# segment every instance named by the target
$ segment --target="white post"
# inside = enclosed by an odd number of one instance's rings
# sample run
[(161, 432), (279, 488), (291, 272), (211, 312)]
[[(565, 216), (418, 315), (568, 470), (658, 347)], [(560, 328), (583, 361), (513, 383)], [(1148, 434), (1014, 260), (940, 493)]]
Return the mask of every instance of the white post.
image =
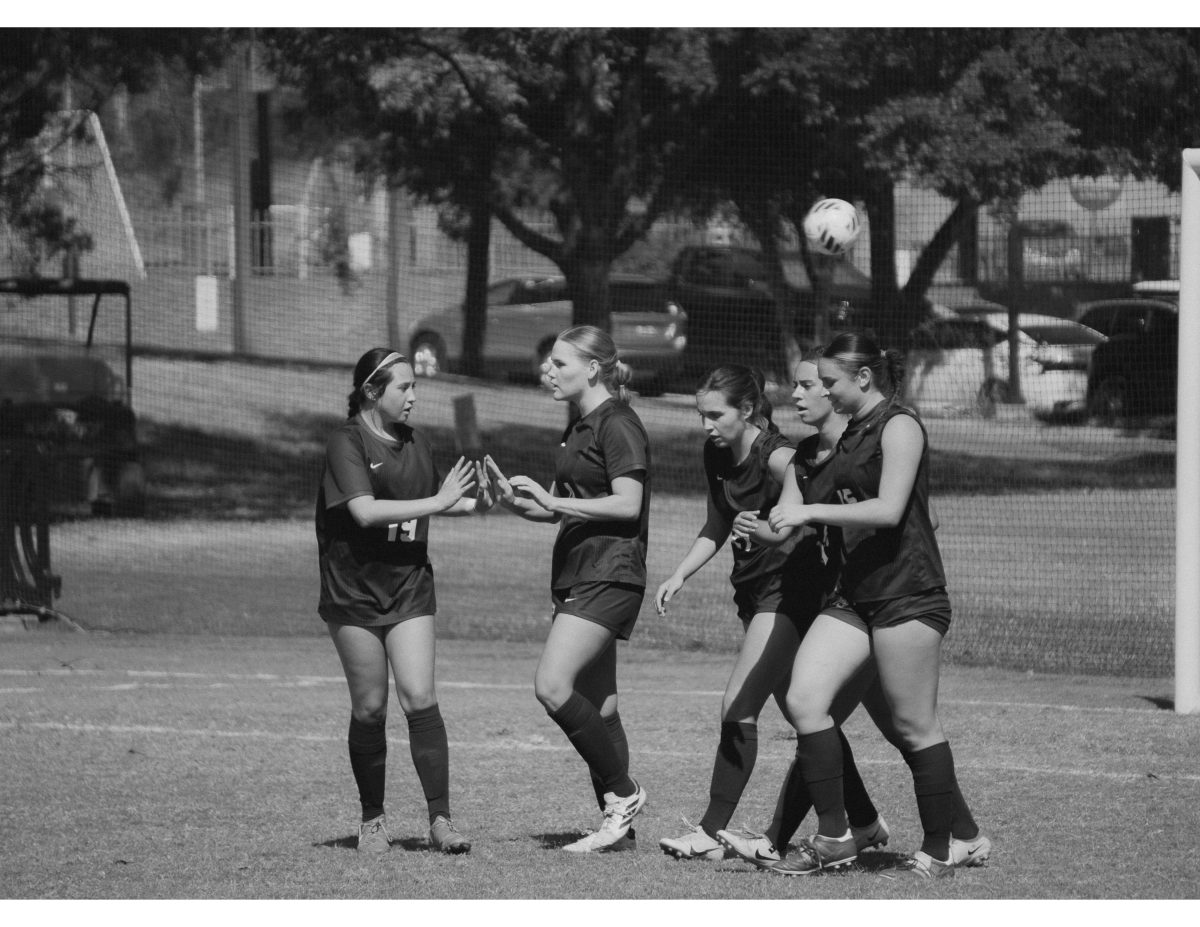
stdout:
[(1200, 713), (1200, 407), (1200, 370), (1193, 347), (1200, 348), (1200, 245), (1200, 149), (1191, 148), (1182, 151), (1182, 207), (1180, 243), (1180, 280), (1178, 382), (1176, 428), (1176, 603), (1175, 630), (1175, 710), (1179, 713)]

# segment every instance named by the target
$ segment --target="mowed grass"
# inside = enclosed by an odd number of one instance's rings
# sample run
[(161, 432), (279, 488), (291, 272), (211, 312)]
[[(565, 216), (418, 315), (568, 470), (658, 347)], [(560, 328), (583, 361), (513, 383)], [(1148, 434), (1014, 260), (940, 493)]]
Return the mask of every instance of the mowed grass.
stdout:
[[(1162, 491), (1010, 495), (984, 520), (976, 497), (950, 496), (936, 500), (943, 527), (938, 531), (954, 608), (954, 625), (943, 648), (947, 660), (1034, 670), (1168, 675), (1172, 665), (1173, 567), (1160, 526), (1140, 518), (1149, 497), (1168, 495)], [(262, 521), (181, 519), (144, 521), (80, 520), (53, 526), (53, 568), (63, 577), (63, 593), (56, 606), (85, 626), (102, 630), (237, 635), (307, 635), (321, 628), (315, 612), (318, 590), (316, 540), (310, 519)], [(540, 642), (550, 616), (548, 570), (555, 529), (499, 512), (486, 518), (436, 518), (430, 532), (442, 632), (446, 637)], [(727, 548), (688, 582), (665, 618), (652, 608), (653, 591), (685, 554), (705, 517), (702, 497), (659, 494), (653, 497), (648, 567), (650, 585), (638, 625), (636, 642), (687, 651), (701, 649), (729, 652), (739, 645), (741, 631), (732, 609)], [(1080, 558), (1127, 548), (1142, 552), (1160, 549), (1159, 557), (1089, 570)]]
[[(658, 851), (658, 839), (684, 833), (683, 816), (696, 821), (704, 809), (728, 657), (716, 654), (667, 652), (636, 643), (620, 646), (621, 711), (630, 735), (633, 772), (650, 792), (649, 806), (637, 821), (638, 853), (578, 858), (559, 847), (599, 821), (584, 766), (533, 698), (531, 680), (539, 648), (532, 644), (442, 641), (439, 656), (439, 695), (450, 735), (453, 814), (475, 843), (467, 857), (447, 857), (427, 851), (423, 800), (408, 756), (403, 719), (392, 701), (388, 785), (393, 850), (383, 858), (360, 858), (354, 851), (358, 808), (344, 743), (349, 701), (333, 647), (325, 637), (226, 638), (217, 636), (80, 634), (45, 626), (32, 632), (8, 632), (0, 649), (0, 749), (4, 757), (0, 894), (8, 899), (281, 898), (528, 899), (983, 899), (1196, 898), (1200, 777), (1194, 763), (1200, 721), (1155, 707), (1170, 691), (1166, 680), (1053, 677), (951, 667), (943, 674), (942, 713), (964, 790), (996, 849), (989, 866), (919, 887), (885, 878), (887, 868), (921, 839), (907, 767), (859, 713), (846, 725), (865, 779), (894, 834), (885, 851), (868, 853), (847, 873), (789, 880), (731, 860), (715, 863), (675, 861)], [(764, 827), (795, 740), (773, 705), (761, 720), (759, 765), (732, 824)]]

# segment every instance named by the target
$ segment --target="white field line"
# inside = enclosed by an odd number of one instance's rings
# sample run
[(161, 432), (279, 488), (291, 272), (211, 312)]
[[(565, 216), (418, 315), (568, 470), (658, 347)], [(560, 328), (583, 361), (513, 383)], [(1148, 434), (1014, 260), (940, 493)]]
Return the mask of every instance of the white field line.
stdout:
[[(285, 742), (325, 743), (344, 744), (344, 735), (306, 734), (276, 731), (181, 728), (159, 725), (109, 725), (86, 723), (0, 721), (0, 731), (15, 730), (52, 731), (107, 735), (169, 735), (189, 737), (270, 740)], [(1125, 782), (1150, 778), (1162, 782), (1200, 782), (1199, 774), (1155, 774), (1152, 778), (1144, 772), (1113, 772), (1063, 767), (1043, 767), (991, 762), (976, 764), (959, 764), (960, 768), (992, 773), (1002, 771), (1052, 778), (1065, 776)], [(569, 753), (574, 749), (568, 745), (541, 742), (505, 740), (493, 742), (469, 741), (449, 741), (453, 749), (481, 751), (511, 751)], [(693, 752), (656, 750), (654, 756), (692, 760), (696, 757)], [(858, 757), (858, 765), (877, 766), (894, 766), (895, 759), (878, 760)], [(391, 735), (388, 740), (395, 744), (408, 744), (407, 738)]]
[[(133, 679), (193, 680), (218, 680), (200, 686), (179, 686), (166, 682), (155, 685), (142, 683), (120, 683), (103, 686), (75, 687), (94, 691), (116, 691), (143, 688), (227, 688), (238, 683), (257, 682), (268, 684), (271, 688), (299, 688), (323, 685), (346, 685), (343, 676), (288, 675), (264, 673), (247, 674), (148, 670), (103, 670), (63, 667), (37, 670), (0, 668), (0, 677), (11, 676), (28, 678), (49, 677), (97, 677), (117, 675)], [(1093, 706), (1018, 701), (942, 698), (940, 704), (949, 705), (1107, 714), (1160, 714), (1163, 710), (1150, 704), (1143, 707)], [(625, 697), (655, 696), (685, 698), (704, 697), (721, 698), (724, 690), (650, 689), (627, 687), (621, 691)], [(532, 689), (532, 683), (496, 683), (437, 681), (437, 687), (443, 689), (520, 691)], [(0, 693), (37, 691), (41, 690), (21, 688), (17, 689), (0, 689)]]

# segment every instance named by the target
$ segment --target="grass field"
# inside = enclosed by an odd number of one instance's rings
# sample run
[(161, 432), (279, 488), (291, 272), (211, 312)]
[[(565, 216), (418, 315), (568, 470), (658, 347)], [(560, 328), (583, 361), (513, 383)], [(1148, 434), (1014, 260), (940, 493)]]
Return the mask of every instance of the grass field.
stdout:
[[(336, 657), (315, 614), (317, 584), (310, 497), (324, 434), (341, 414), (347, 371), (138, 359), (136, 400), (147, 438), (156, 511), (145, 521), (65, 519), (52, 526), (53, 568), (64, 577), (59, 608), (93, 631), (72, 634), (49, 622), (28, 631), (13, 619), (0, 625), (0, 899), (828, 899), (1196, 899), (1200, 893), (1200, 718), (1171, 713), (1170, 630), (1174, 578), (1169, 441), (1090, 429), (1042, 429), (1029, 422), (931, 421), (941, 538), (955, 609), (943, 685), (943, 718), (969, 800), (997, 848), (991, 866), (918, 891), (884, 878), (881, 871), (920, 840), (909, 776), (898, 756), (856, 715), (848, 727), (861, 767), (896, 839), (843, 875), (790, 881), (731, 862), (677, 863), (656, 847), (704, 811), (722, 689), (739, 636), (723, 558), (691, 579), (667, 622), (644, 610), (632, 643), (621, 648), (622, 713), (630, 733), (634, 773), (651, 791), (636, 854), (578, 860), (556, 848), (597, 820), (584, 768), (532, 696), (532, 673), (549, 618), (546, 570), (554, 531), (505, 515), (435, 521), (430, 540), (439, 582), (440, 692), (450, 734), (455, 817), (477, 844), (467, 858), (444, 858), (425, 851), (422, 806), (394, 701), (389, 789), (394, 848), (384, 860), (360, 860), (353, 851), (357, 807), (344, 744), (348, 699)], [(417, 420), (447, 449), (453, 446), (452, 399), (473, 391), (487, 444), (513, 470), (546, 467), (558, 411), (534, 390), (451, 380), (421, 386)], [(694, 414), (687, 396), (638, 402), (667, 477), (655, 485), (649, 567), (652, 587), (673, 568), (702, 521)], [(795, 739), (774, 708), (763, 716), (759, 768), (733, 824), (764, 827)]]
[[(1200, 718), (1178, 716), (1157, 707), (1170, 691), (1166, 680), (1057, 677), (950, 667), (943, 679), (943, 720), (956, 751), (961, 781), (979, 820), (996, 844), (991, 864), (948, 881), (913, 887), (883, 877), (898, 853), (914, 849), (920, 837), (907, 768), (858, 715), (847, 726), (866, 780), (895, 835), (886, 852), (871, 852), (847, 874), (787, 880), (734, 861), (689, 864), (665, 857), (656, 844), (703, 811), (727, 657), (712, 654), (667, 652), (631, 643), (621, 650), (622, 713), (631, 737), (632, 769), (651, 794), (638, 824), (639, 852), (579, 859), (557, 848), (598, 821), (584, 767), (531, 696), (537, 645), (449, 641), (440, 644), (439, 689), (450, 735), (454, 814), (476, 845), (468, 857), (442, 857), (425, 848), (423, 806), (396, 709), (390, 722), (389, 815), (395, 844), (384, 858), (360, 859), (354, 851), (357, 804), (343, 744), (349, 699), (332, 646), (324, 637), (258, 638), (161, 634), (79, 634), (48, 627), (5, 634), (0, 652), (0, 751), (4, 757), (0, 895), (10, 899), (284, 898), (533, 899), (903, 899), (1195, 899), (1197, 895)], [(733, 824), (765, 825), (794, 740), (775, 708), (763, 712), (759, 766)]]

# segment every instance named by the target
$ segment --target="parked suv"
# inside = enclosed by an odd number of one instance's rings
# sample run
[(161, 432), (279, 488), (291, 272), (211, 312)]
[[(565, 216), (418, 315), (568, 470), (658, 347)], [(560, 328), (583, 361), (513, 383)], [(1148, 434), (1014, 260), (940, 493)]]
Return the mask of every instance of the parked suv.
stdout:
[(1129, 416), (1174, 414), (1176, 406), (1178, 349), (1178, 302), (1169, 298), (1130, 297), (1095, 301), (1081, 305), (1077, 313), (1078, 321), (1105, 334), (1109, 339), (1094, 350), (1088, 372), (1087, 398), (1089, 414), (1108, 422)]
[[(717, 363), (735, 361), (757, 365), (768, 370), (777, 370), (783, 362), (775, 297), (771, 289), (765, 256), (761, 251), (746, 247), (708, 245), (683, 247), (672, 262), (669, 279), (670, 295), (689, 315), (689, 344), (684, 360), (688, 375), (696, 377)], [(831, 287), (831, 324), (847, 325), (853, 305), (865, 301), (870, 295), (869, 280), (844, 260), (835, 265)], [(805, 289), (785, 281), (787, 308), (795, 312), (797, 339), (804, 343), (814, 338), (815, 304), (812, 289)]]

